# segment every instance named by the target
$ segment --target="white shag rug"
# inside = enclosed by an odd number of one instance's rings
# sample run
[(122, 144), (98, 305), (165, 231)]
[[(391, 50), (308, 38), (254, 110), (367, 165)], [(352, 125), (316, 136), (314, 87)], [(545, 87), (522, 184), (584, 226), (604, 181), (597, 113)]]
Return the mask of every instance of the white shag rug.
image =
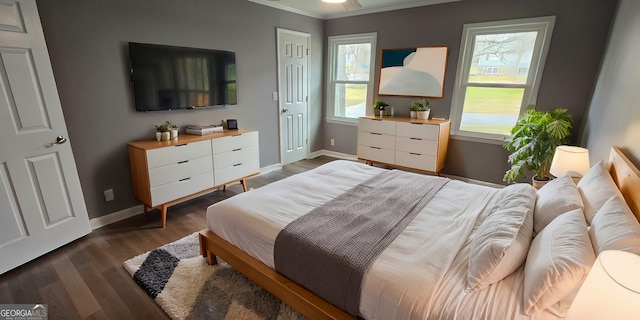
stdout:
[(218, 265), (210, 266), (199, 252), (198, 234), (194, 233), (186, 237), (125, 261), (123, 265), (133, 278), (158, 304), (172, 319), (276, 319), (280, 320), (291, 319), (304, 319), (304, 317), (272, 295), (261, 288), (219, 258)]

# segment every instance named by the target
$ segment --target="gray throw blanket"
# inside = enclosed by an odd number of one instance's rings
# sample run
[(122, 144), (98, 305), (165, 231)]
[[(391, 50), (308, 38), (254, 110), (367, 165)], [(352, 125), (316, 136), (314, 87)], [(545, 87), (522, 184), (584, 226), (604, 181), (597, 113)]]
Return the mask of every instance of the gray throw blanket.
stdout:
[(405, 228), (434, 196), (450, 179), (423, 175), (396, 170), (391, 170), (375, 176), (288, 224), (277, 236), (274, 247), (275, 270), (354, 316), (358, 314), (360, 298), (361, 283), (366, 271), (377, 257)]

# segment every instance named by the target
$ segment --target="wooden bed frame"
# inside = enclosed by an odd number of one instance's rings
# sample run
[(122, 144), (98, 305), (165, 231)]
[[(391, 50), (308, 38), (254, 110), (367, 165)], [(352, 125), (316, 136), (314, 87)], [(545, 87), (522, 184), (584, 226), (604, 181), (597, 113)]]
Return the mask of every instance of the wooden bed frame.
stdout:
[[(274, 295), (310, 319), (355, 319), (355, 318), (280, 274), (266, 265), (220, 237), (207, 228), (199, 232), (200, 250), (202, 255), (206, 258), (210, 264), (217, 264), (216, 257), (219, 257), (260, 286)], [(640, 222), (640, 171), (622, 152), (618, 147), (613, 147), (607, 165), (609, 171), (636, 217)]]

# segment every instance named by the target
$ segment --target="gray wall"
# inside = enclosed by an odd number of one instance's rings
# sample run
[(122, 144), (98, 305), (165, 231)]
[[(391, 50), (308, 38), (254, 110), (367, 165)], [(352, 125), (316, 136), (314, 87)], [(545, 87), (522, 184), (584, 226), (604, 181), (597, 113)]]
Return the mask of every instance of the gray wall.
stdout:
[(582, 144), (589, 149), (591, 162), (608, 159), (611, 146), (620, 146), (636, 165), (640, 165), (640, 90), (640, 62), (637, 57), (640, 50), (640, 2), (633, 0), (621, 0), (611, 35), (589, 109), (584, 132), (582, 136)]
[[(559, 107), (568, 108), (575, 120), (572, 140), (577, 141), (578, 132), (589, 102), (617, 1), (549, 0), (529, 1), (473, 0), (338, 19), (328, 20), (325, 24), (325, 36), (378, 31), (378, 49), (424, 46), (449, 46), (449, 54), (445, 85), (445, 98), (431, 99), (432, 115), (436, 117), (449, 117), (463, 25), (469, 23), (555, 15), (556, 22), (539, 92), (537, 108), (541, 110), (550, 110)], [(502, 183), (502, 177), (508, 168), (507, 153), (501, 145), (451, 139), (449, 146), (448, 159), (443, 172), (485, 181)], [(349, 154), (356, 154), (357, 127), (325, 123), (324, 148)], [(397, 98), (385, 97), (399, 115), (408, 116), (410, 102), (416, 98)], [(332, 148), (329, 142), (332, 138), (336, 140), (336, 146)]]
[[(223, 118), (238, 118), (240, 128), (260, 130), (261, 167), (279, 163), (278, 120), (277, 102), (271, 101), (271, 92), (277, 91), (276, 54), (276, 28), (280, 27), (310, 33), (312, 54), (310, 63), (311, 151), (322, 149), (321, 130), (322, 72), (323, 32), (321, 20), (290, 13), (246, 1), (230, 0), (108, 0), (38, 0), (38, 6), (68, 129), (90, 218), (95, 218), (140, 204), (134, 199), (126, 144), (132, 140), (155, 138), (152, 124), (169, 120), (179, 125), (220, 123)], [(128, 52), (127, 45), (128, 41), (235, 51), (237, 64), (238, 106), (207, 110), (137, 113), (134, 109), (128, 73)], [(114, 189), (115, 202), (104, 202), (103, 190)]]

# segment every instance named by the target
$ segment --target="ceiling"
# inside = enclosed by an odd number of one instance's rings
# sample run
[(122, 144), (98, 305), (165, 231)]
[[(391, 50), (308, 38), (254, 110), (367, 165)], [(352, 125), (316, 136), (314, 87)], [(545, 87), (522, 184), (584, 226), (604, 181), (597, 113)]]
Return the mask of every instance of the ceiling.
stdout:
[(334, 4), (322, 2), (321, 0), (248, 0), (248, 1), (292, 12), (321, 19), (328, 19), (359, 15), (387, 11), (417, 7), (442, 3), (461, 1), (462, 0), (348, 0), (343, 4)]

